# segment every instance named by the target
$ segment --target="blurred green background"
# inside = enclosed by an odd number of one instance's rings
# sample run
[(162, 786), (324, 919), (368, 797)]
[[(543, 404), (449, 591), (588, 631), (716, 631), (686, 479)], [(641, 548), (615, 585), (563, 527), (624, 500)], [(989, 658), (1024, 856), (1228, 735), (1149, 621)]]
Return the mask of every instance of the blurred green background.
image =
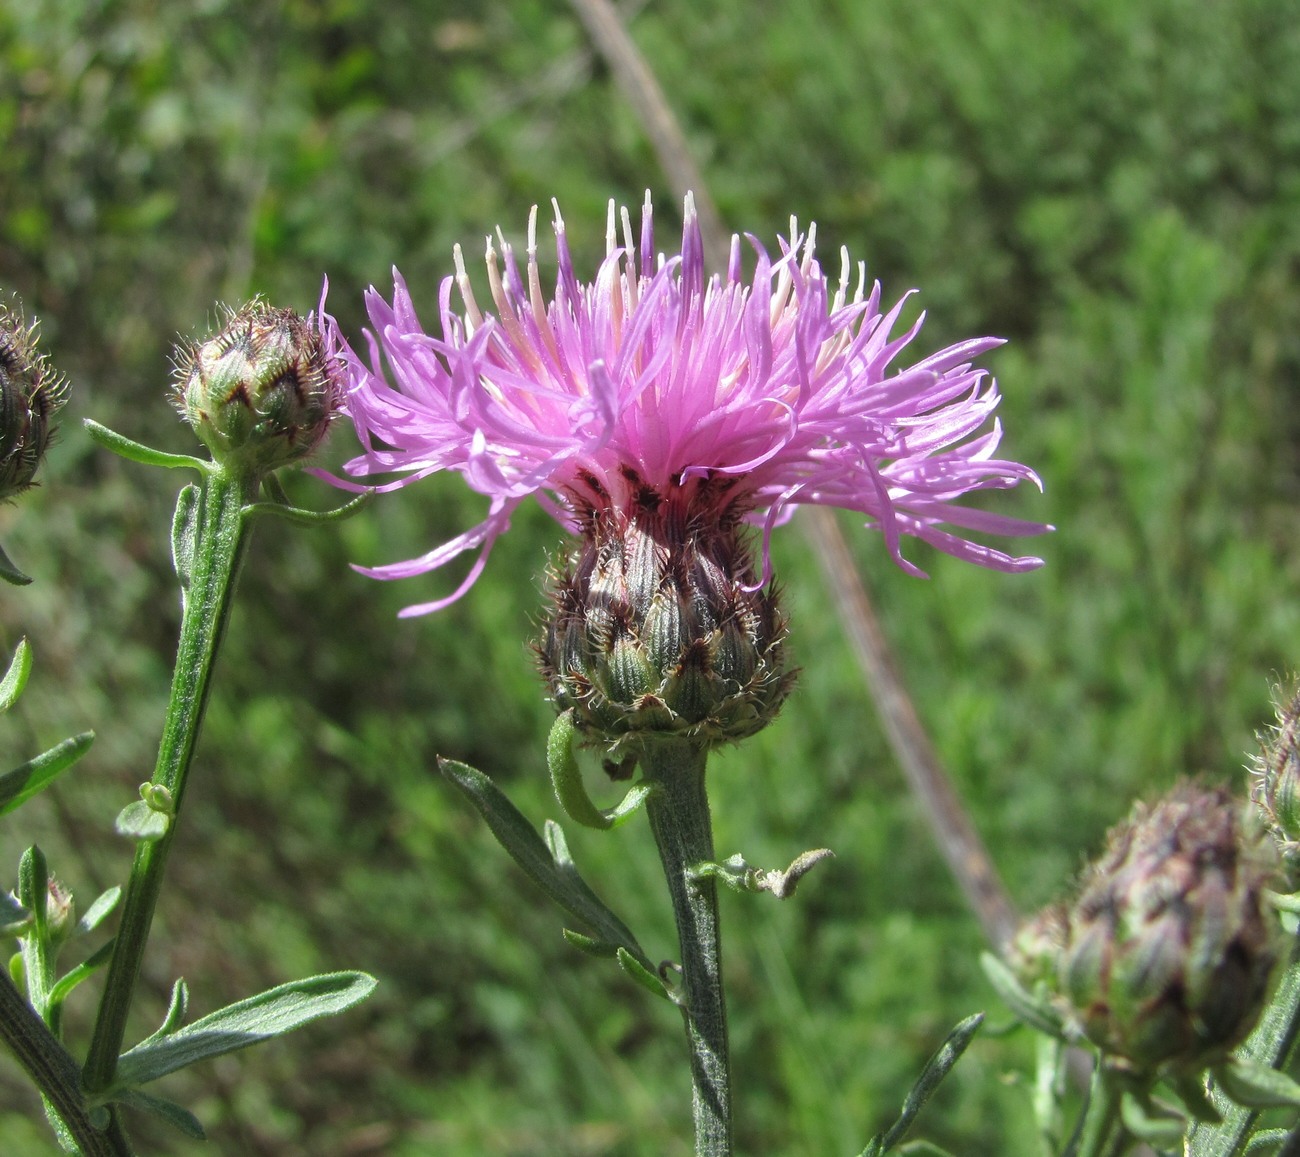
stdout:
[[(817, 221), (824, 256), (846, 244), (894, 298), (916, 285), (929, 315), (917, 354), (972, 333), (1012, 339), (986, 361), (1001, 380), (1007, 453), (1040, 469), (1048, 490), (1007, 495), (999, 508), (1057, 524), (1038, 574), (1004, 577), (910, 546), (929, 583), (898, 573), (877, 537), (843, 520), (925, 721), (1022, 909), (1047, 901), (1133, 797), (1188, 772), (1239, 781), (1274, 680), (1296, 661), (1300, 460), (1300, 8), (1291, 0), (968, 0), (909, 5), (869, 0), (661, 0), (626, 11), (729, 224), (773, 244), (792, 214)], [(454, 242), (473, 255), (495, 224), (519, 239), (531, 204), (560, 198), (580, 267), (595, 269), (608, 197), (635, 205), (652, 188), (670, 238), (675, 204), (633, 112), (562, 0), (456, 3), (433, 0), (0, 0), (0, 284), (20, 294), (75, 391), (38, 489), (0, 513), (0, 540), (36, 583), (0, 596), (0, 644), (31, 635), (37, 663), (27, 694), (0, 726), (10, 764), (86, 726), (99, 738), (73, 775), (0, 827), (0, 864), (36, 839), (82, 900), (125, 877), (130, 854), (110, 825), (151, 771), (180, 617), (166, 547), (178, 477), (119, 461), (87, 442), (83, 416), (176, 452), (193, 446), (165, 400), (171, 344), (255, 292), (307, 311), (329, 273), (331, 311), (358, 336), (366, 285), (387, 289), (396, 262), (431, 322)], [(539, 575), (562, 535), (537, 509), (521, 514), (471, 595), (438, 616), (398, 622), (398, 608), (449, 591), (458, 574), (381, 585), (346, 566), (408, 558), (478, 521), (484, 504), (452, 477), (384, 497), (360, 518), (332, 530), (258, 529), (148, 957), (133, 1040), (153, 1030), (175, 975), (190, 981), (193, 1015), (315, 969), (366, 968), (382, 986), (361, 1009), (166, 1083), (210, 1130), (206, 1149), (138, 1121), (142, 1151), (236, 1155), (681, 1155), (689, 1152), (688, 1096), (677, 1015), (559, 938), (560, 920), (432, 768), (440, 752), (491, 771), (535, 821), (556, 813), (542, 767), (549, 716), (528, 651), (541, 604)], [(712, 778), (720, 851), (772, 866), (823, 843), (838, 851), (791, 903), (724, 898), (742, 1153), (854, 1154), (892, 1114), (916, 1069), (957, 1018), (996, 1005), (975, 964), (981, 938), (900, 780), (798, 522), (773, 544), (804, 676), (782, 718), (758, 739), (717, 759)], [(1006, 1077), (1031, 1063), (1026, 1036), (980, 1038), (924, 1118), (924, 1133), (963, 1154), (1032, 1154), (1027, 1089)], [(639, 822), (614, 834), (569, 833), (580, 867), (657, 957), (673, 955), (672, 924), (648, 833)], [(0, 1055), (0, 1150), (53, 1152), (35, 1100), (9, 1057)], [(338, 494), (305, 475), (287, 480), (296, 500), (322, 507)], [(68, 1011), (79, 1051), (93, 1002), (86, 990)], [(323, 459), (337, 465), (355, 449), (341, 427)]]

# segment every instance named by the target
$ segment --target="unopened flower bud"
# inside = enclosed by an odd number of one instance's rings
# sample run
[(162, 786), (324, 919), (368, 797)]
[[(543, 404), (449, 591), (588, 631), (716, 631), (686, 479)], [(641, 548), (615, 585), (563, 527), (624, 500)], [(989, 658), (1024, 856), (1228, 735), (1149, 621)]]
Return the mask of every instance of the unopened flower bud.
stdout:
[(541, 649), (542, 667), (559, 710), (573, 708), (576, 726), (613, 755), (654, 738), (685, 738), (705, 746), (742, 739), (760, 730), (774, 717), (794, 679), (784, 657), (785, 622), (773, 590), (756, 583), (752, 557), (733, 513), (716, 504), (708, 484), (674, 487), (664, 496), (628, 478), (628, 501), (601, 501), (585, 512), (583, 542), (571, 567), (554, 584), (555, 602)]
[(1275, 859), (1268, 841), (1226, 791), (1184, 783), (1153, 805), (1138, 805), (1128, 820), (1111, 830), (1102, 856), (1083, 873), (1081, 893), (1068, 912), (1066, 938), (1059, 962), (1060, 991), (1078, 1028), (1107, 1055), (1138, 1073), (1195, 1072), (1221, 1061), (1248, 1034), (1263, 1007), (1277, 955), (1276, 924), (1263, 896)]
[(76, 905), (72, 892), (51, 875), (48, 880), (46, 904), (46, 925), (49, 942), (52, 947), (56, 948), (68, 940), (75, 930), (77, 919)]
[(67, 400), (67, 384), (64, 378), (52, 370), (38, 346), (38, 325), (27, 323), (17, 308), (0, 302), (0, 500), (11, 498), (29, 488), (54, 432), (52, 418)]
[(1269, 826), (1288, 865), (1300, 860), (1300, 686), (1296, 686), (1285, 699), (1279, 694), (1275, 702), (1277, 724), (1269, 733), (1260, 736), (1262, 750), (1252, 769), (1256, 777), (1251, 794)]
[(322, 440), (342, 398), (341, 378), (326, 350), (319, 328), (290, 310), (273, 307), (256, 299), (238, 311), (228, 311), (226, 323), (219, 333), (187, 350), (178, 350), (176, 397), (178, 408), (217, 461), (262, 474), (307, 456)]

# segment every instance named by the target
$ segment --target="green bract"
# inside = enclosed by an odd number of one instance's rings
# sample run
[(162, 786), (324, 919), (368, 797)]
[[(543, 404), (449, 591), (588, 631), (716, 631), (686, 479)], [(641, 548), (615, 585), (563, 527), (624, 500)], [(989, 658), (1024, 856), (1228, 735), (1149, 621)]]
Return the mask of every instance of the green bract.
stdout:
[(52, 369), (37, 344), (39, 326), (27, 323), (17, 308), (0, 302), (0, 500), (12, 497), (29, 488), (54, 432), (51, 419), (65, 403), (68, 390), (66, 380)]
[(218, 462), (263, 474), (306, 456), (320, 443), (340, 402), (340, 385), (317, 328), (292, 310), (273, 307), (256, 299), (238, 311), (229, 311), (226, 324), (216, 335), (177, 356), (177, 407)]
[(575, 558), (554, 584), (554, 603), (541, 649), (542, 665), (558, 710), (572, 709), (575, 725), (584, 738), (617, 756), (657, 738), (686, 738), (705, 747), (751, 736), (772, 720), (794, 681), (784, 655), (785, 620), (772, 589), (760, 586), (734, 511), (719, 512), (699, 495), (686, 507), (647, 490), (629, 510), (612, 507), (592, 511)]
[(1068, 912), (1059, 965), (1060, 991), (1079, 1030), (1113, 1060), (1139, 1074), (1193, 1073), (1221, 1062), (1252, 1028), (1264, 1004), (1277, 954), (1277, 926), (1263, 893), (1275, 867), (1268, 841), (1251, 827), (1226, 791), (1183, 784), (1154, 805), (1138, 805), (1128, 820), (1111, 830), (1103, 856), (1085, 871), (1080, 894)]

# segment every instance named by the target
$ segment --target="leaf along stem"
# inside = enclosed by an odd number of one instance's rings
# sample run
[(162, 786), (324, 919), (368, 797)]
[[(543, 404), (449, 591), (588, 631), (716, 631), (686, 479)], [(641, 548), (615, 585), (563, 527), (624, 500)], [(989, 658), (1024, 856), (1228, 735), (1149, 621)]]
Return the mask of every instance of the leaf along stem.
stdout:
[[(152, 783), (168, 789), (178, 816), (208, 697), (211, 673), (232, 605), (237, 579), (247, 549), (249, 524), (244, 508), (257, 497), (258, 479), (230, 474), (218, 466), (208, 473), (202, 485), (201, 505), (189, 588), (185, 598), (177, 657), (165, 724)], [(121, 921), (83, 1075), (91, 1094), (110, 1088), (123, 1041), (128, 1014), (176, 826), (173, 822), (163, 837), (139, 842), (131, 871)]]
[(664, 740), (646, 744), (639, 757), (645, 777), (652, 788), (645, 804), (670, 890), (679, 938), (685, 1000), (682, 1005), (691, 1055), (696, 1157), (730, 1157), (733, 1145), (728, 1034), (723, 982), (716, 878), (696, 871), (697, 866), (715, 859), (705, 779), (707, 751), (685, 740)]

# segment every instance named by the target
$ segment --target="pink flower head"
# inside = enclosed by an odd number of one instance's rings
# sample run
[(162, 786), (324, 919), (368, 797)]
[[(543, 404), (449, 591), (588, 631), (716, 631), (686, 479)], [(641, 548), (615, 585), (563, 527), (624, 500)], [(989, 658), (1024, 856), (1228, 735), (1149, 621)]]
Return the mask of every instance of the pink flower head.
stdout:
[[(924, 321), (892, 337), (907, 297), (882, 313), (879, 283), (866, 292), (862, 265), (850, 297), (850, 264), (845, 251), (838, 283), (829, 283), (814, 255), (815, 227), (800, 235), (794, 220), (775, 260), (750, 236), (756, 262), (752, 276), (743, 276), (741, 239), (734, 236), (726, 274), (705, 278), (702, 238), (691, 197), (687, 196), (681, 252), (666, 258), (655, 251), (649, 195), (636, 236), (627, 210), (609, 209), (606, 256), (589, 284), (576, 276), (557, 205), (554, 221), (559, 276), (548, 301), (537, 263), (536, 207), (530, 217), (526, 268), (503, 237), (487, 243), (487, 270), (495, 313), (479, 309), (457, 246), (455, 275), (441, 285), (441, 337), (424, 332), (399, 273), (392, 304), (369, 290), (369, 363), (342, 348), (350, 379), (347, 406), (365, 450), (345, 467), (351, 475), (401, 472), (388, 489), (445, 469), (458, 470), (491, 504), (483, 523), (415, 560), (359, 570), (378, 578), (403, 578), (436, 569), (469, 549), (480, 553), (467, 578), (451, 596), (405, 609), (406, 616), (432, 612), (459, 598), (480, 574), (490, 549), (520, 503), (533, 496), (569, 530), (579, 531), (594, 511), (621, 507), (648, 492), (689, 509), (696, 498), (763, 526), (763, 581), (770, 576), (768, 536), (798, 505), (814, 503), (855, 510), (880, 529), (893, 559), (907, 572), (923, 574), (901, 554), (902, 535), (919, 537), (947, 553), (994, 569), (1017, 572), (1041, 566), (1040, 558), (1010, 556), (945, 528), (1001, 535), (1038, 534), (1048, 527), (958, 505), (967, 490), (1007, 488), (1038, 477), (1024, 465), (994, 457), (1000, 438), (996, 385), (972, 360), (1002, 342), (990, 337), (967, 339), (904, 367), (893, 365)], [(451, 309), (453, 282), (464, 312)]]

